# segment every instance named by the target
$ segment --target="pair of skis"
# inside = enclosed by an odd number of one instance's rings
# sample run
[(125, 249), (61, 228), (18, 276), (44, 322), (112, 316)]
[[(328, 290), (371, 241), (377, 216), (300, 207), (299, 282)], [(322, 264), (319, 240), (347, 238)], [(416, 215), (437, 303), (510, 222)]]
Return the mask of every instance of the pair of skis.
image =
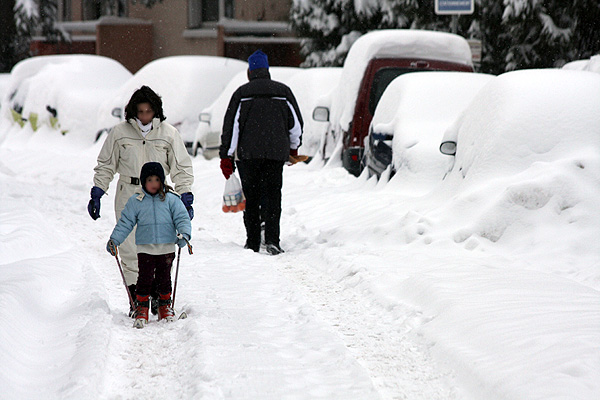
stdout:
[[(135, 303), (128, 287), (118, 255), (118, 250), (111, 240), (110, 247), (111, 253), (114, 255), (120, 272), (125, 289), (126, 290), (131, 308), (135, 310)], [(178, 279), (179, 265), (180, 261), (181, 247), (179, 247), (177, 257), (175, 278), (172, 299), (172, 307), (175, 313), (176, 313), (174, 306), (175, 304), (175, 298)], [(143, 328), (147, 323), (147, 321), (143, 319), (136, 319), (134, 323), (133, 327), (138, 328)], [(189, 254), (192, 255), (193, 253), (192, 247), (188, 240), (181, 234), (177, 234), (177, 238), (185, 240)], [(178, 320), (187, 318), (188, 316), (184, 309), (179, 315)], [(175, 319), (167, 319), (167, 321), (171, 322)]]

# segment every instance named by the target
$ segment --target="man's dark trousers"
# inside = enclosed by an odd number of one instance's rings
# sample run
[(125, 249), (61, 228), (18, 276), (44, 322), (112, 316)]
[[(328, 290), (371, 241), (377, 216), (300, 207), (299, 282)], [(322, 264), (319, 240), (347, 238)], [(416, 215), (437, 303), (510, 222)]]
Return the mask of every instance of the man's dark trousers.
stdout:
[[(261, 213), (265, 223), (265, 243), (279, 246), (280, 234), (281, 199), (283, 161), (260, 159), (250, 159), (237, 161), (242, 186), (246, 200), (246, 206), (244, 214), (244, 222), (247, 233), (247, 244), (251, 249), (258, 251), (260, 245), (261, 227)], [(262, 213), (261, 210), (261, 196), (264, 200)]]

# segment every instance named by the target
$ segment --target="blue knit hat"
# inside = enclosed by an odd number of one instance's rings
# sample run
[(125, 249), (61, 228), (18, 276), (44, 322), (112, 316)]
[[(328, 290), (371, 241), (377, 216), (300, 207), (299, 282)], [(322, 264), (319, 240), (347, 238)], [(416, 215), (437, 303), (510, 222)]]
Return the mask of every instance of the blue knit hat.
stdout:
[(268, 59), (267, 55), (263, 52), (260, 50), (256, 50), (253, 54), (249, 56), (248, 60), (249, 66), (249, 70), (251, 71), (262, 68), (269, 68)]

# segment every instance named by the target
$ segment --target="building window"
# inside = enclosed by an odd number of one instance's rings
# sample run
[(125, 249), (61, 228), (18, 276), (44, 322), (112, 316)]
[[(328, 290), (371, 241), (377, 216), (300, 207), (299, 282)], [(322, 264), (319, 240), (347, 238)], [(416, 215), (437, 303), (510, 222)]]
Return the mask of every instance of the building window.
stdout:
[(59, 21), (63, 22), (66, 21), (71, 21), (72, 19), (72, 15), (71, 0), (61, 0), (57, 3), (58, 7), (58, 17)]
[[(96, 20), (103, 16), (117, 16), (122, 17), (126, 16), (126, 2), (117, 1), (115, 2), (110, 2), (106, 0), (88, 0), (84, 1), (82, 6), (83, 20)], [(63, 0), (66, 2), (68, 1), (70, 4), (70, 0)]]
[(217, 23), (222, 18), (234, 18), (234, 0), (188, 0), (188, 27), (192, 29), (195, 28), (200, 28), (204, 25)]
[(234, 19), (235, 15), (234, 14), (234, 0), (224, 0), (224, 16), (225, 18)]

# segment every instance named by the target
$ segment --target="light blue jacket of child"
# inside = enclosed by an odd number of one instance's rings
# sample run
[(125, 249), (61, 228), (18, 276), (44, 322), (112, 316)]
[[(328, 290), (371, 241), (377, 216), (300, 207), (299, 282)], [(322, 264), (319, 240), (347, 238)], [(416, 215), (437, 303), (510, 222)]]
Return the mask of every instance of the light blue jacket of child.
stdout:
[(137, 227), (135, 237), (137, 245), (152, 244), (179, 243), (176, 236), (179, 232), (189, 240), (191, 239), (191, 222), (188, 213), (178, 195), (172, 192), (167, 192), (163, 202), (158, 194), (153, 196), (142, 190), (142, 193), (137, 193), (130, 197), (110, 237), (118, 247), (131, 232), (137, 223)]

